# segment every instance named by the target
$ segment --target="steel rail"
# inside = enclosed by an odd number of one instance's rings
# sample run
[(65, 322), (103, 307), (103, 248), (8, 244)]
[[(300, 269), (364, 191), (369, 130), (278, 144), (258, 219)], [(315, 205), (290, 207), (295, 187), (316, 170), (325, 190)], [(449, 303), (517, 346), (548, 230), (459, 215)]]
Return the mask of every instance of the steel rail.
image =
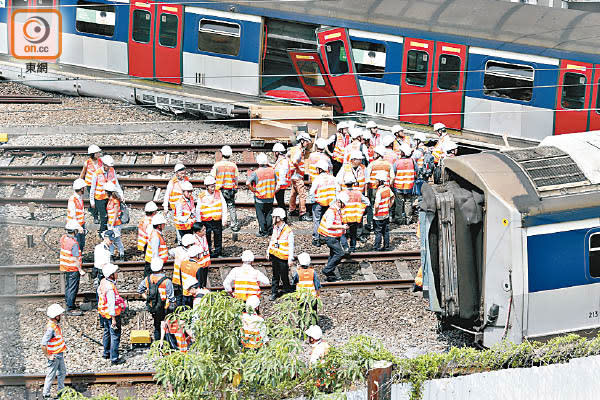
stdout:
[[(155, 371), (116, 371), (112, 372), (100, 372), (78, 373), (70, 373), (66, 375), (65, 383), (72, 384), (82, 383), (91, 384), (108, 384), (131, 383), (155, 383), (154, 376)], [(2, 374), (0, 377), (0, 386), (25, 386), (38, 383), (43, 383), (45, 379), (45, 375), (29, 374)]]
[[(59, 172), (81, 172), (83, 165), (68, 164), (70, 165), (62, 164), (64, 165), (18, 165), (0, 166), (0, 172), (5, 173), (36, 173)], [(115, 164), (114, 168), (118, 171), (143, 172), (148, 172), (165, 171), (172, 172), (175, 164), (153, 164)], [(186, 164), (186, 168), (191, 171), (198, 171), (207, 172), (212, 169), (214, 162), (206, 163), (190, 163)], [(253, 163), (236, 163), (237, 166), (240, 171), (245, 171), (257, 168), (259, 164)]]
[[(218, 144), (151, 144), (129, 145), (101, 145), (102, 153), (122, 153), (177, 152), (215, 152), (220, 150), (224, 145), (229, 145), (234, 152), (253, 151), (268, 151), (273, 147), (269, 145), (252, 147), (251, 143), (222, 143)], [(87, 154), (87, 146), (72, 145), (66, 146), (23, 145), (5, 145), (0, 147), (0, 152), (20, 153), (71, 154)]]
[[(0, 205), (5, 204), (13, 205), (18, 204), (26, 204), (31, 203), (42, 204), (54, 208), (58, 207), (63, 208), (67, 205), (69, 199), (45, 198), (36, 198), (14, 197), (9, 197), (7, 198), (0, 198)], [(141, 200), (127, 200), (126, 203), (130, 207), (138, 209), (143, 209), (148, 200)], [(245, 202), (237, 201), (236, 206), (240, 208), (254, 208), (254, 202)], [(84, 198), (84, 203), (89, 206), (88, 199)]]
[(0, 98), (0, 104), (62, 104), (62, 100), (60, 98), (43, 96), (30, 96), (8, 95), (2, 95)]

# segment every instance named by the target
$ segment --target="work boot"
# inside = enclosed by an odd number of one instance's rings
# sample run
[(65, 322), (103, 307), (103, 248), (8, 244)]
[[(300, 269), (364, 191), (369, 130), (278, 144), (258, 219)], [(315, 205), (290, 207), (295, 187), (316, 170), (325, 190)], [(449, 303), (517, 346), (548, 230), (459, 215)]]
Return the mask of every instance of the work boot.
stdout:
[(320, 240), (315, 238), (313, 238), (312, 241), (312, 245), (318, 247), (322, 246), (321, 245)]
[(235, 224), (237, 225), (233, 225), (231, 228), (231, 229), (233, 232), (237, 232), (241, 230), (240, 229), (239, 225)]
[(307, 214), (309, 213), (306, 213), (304, 214), (299, 217), (299, 221), (312, 221), (312, 218)]
[(111, 365), (119, 365), (125, 363), (125, 360), (123, 358), (119, 357), (117, 360), (111, 361)]
[(269, 298), (270, 301), (275, 301), (277, 297), (277, 295), (273, 293)]
[(119, 262), (124, 262), (125, 260), (125, 256), (124, 254), (120, 254), (119, 257)]
[(72, 310), (70, 310), (66, 311), (66, 315), (69, 316), (81, 316), (83, 315), (82, 311), (74, 309)]
[(329, 282), (337, 282), (339, 279), (334, 275), (327, 275), (326, 277), (326, 281)]
[(297, 210), (292, 210), (294, 211), (290, 211), (289, 215), (292, 216), (299, 216), (299, 211)]

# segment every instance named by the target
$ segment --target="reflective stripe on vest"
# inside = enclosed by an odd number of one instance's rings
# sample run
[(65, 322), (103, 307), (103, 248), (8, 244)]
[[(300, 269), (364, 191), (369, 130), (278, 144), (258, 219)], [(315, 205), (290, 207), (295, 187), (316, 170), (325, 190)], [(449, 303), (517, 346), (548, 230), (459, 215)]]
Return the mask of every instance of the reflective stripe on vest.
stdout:
[(138, 251), (144, 251), (144, 248), (148, 242), (148, 230), (152, 227), (151, 222), (152, 216), (145, 215), (140, 221), (138, 225), (137, 245)]
[(290, 227), (286, 223), (277, 236), (276, 237), (275, 226), (274, 229), (273, 236), (275, 236), (275, 240), (269, 243), (268, 252), (278, 258), (283, 260), (287, 260), (289, 255), (289, 236), (292, 231)]
[(181, 263), (189, 259), (186, 249), (180, 246), (174, 249), (174, 266), (172, 280), (173, 285), (181, 285)]
[(347, 145), (348, 145), (349, 141), (349, 135), (343, 134), (337, 131), (336, 136), (336, 140), (333, 155), (333, 159), (338, 162), (342, 163), (343, 162), (344, 154), (344, 150)]
[[(168, 308), (170, 304), (167, 298), (166, 288), (166, 284), (168, 280), (168, 278), (164, 280), (163, 281), (158, 288), (159, 293), (160, 297), (165, 303), (165, 309), (167, 309)], [(155, 284), (159, 282), (158, 281), (162, 279), (164, 277), (158, 277), (153, 273), (148, 277), (144, 278), (145, 285), (148, 292), (149, 288), (148, 279), (150, 280), (151, 284)]]
[(441, 159), (444, 152), (443, 153), (442, 147), (443, 149), (443, 145), (448, 139), (449, 141), (449, 135), (445, 135), (439, 138), (439, 139), (433, 148), (431, 152), (434, 158), (434, 162), (437, 164), (440, 160)]
[(216, 190), (225, 189), (232, 189), (237, 188), (237, 167), (232, 161), (222, 160), (215, 163), (215, 170)]
[[(194, 218), (189, 218), (195, 211), (195, 206), (193, 198), (188, 199), (181, 195), (179, 202), (181, 215), (176, 213), (174, 218), (175, 222), (175, 226), (177, 230), (191, 230), (195, 220)], [(184, 223), (180, 223), (180, 221), (188, 221)], [(175, 211), (177, 212), (177, 206)]]
[[(169, 200), (169, 204), (172, 210), (174, 210), (177, 203), (183, 195), (183, 192), (181, 188), (181, 181), (175, 176), (169, 181), (172, 182), (172, 187), (171, 191), (168, 195)], [(182, 181), (189, 181), (189, 177), (185, 177)]]
[(108, 307), (107, 294), (110, 290), (114, 292), (115, 302), (115, 316), (119, 316), (124, 309), (120, 306), (125, 303), (119, 294), (114, 283), (107, 280), (108, 279), (103, 279), (100, 284), (98, 288), (98, 311), (101, 316), (106, 319), (110, 319), (113, 317), (109, 314)]
[[(326, 211), (321, 220), (320, 224), (318, 228), (318, 233), (324, 236), (329, 237), (341, 237), (345, 229), (341, 228), (342, 222), (341, 213), (337, 208), (332, 206)], [(333, 223), (327, 222), (333, 216)]]
[(327, 207), (335, 200), (336, 194), (336, 185), (334, 177), (328, 174), (327, 173), (324, 177), (320, 176), (315, 198), (316, 202), (322, 206)]
[(241, 340), (244, 348), (248, 348), (255, 349), (261, 347), (263, 344), (261, 335), (257, 320), (252, 318), (248, 313), (244, 312), (242, 315), (242, 336)]
[[(68, 199), (68, 209), (67, 222), (72, 221), (76, 221), (82, 227), (85, 223), (84, 204), (78, 195), (74, 194)], [(71, 210), (70, 204), (74, 204), (75, 215), (71, 215), (70, 209)]]
[[(60, 271), (67, 272), (73, 272), (78, 271), (78, 267), (81, 261), (81, 255), (78, 257), (73, 256), (72, 251), (73, 246), (76, 245), (78, 249), (79, 247), (78, 243), (74, 237), (71, 237), (65, 234), (61, 237), (60, 242), (61, 249), (60, 250)], [(79, 253), (81, 253), (80, 249)]]
[(256, 171), (256, 173), (258, 180), (255, 187), (256, 193), (256, 197), (259, 199), (274, 199), (276, 181), (275, 180), (275, 173), (272, 167), (259, 167)]
[(380, 197), (379, 202), (375, 204), (374, 216), (380, 217), (384, 217), (389, 215), (389, 203), (391, 195), (391, 190), (388, 186), (384, 186), (379, 188), (377, 193), (379, 193)]
[(299, 159), (298, 164), (290, 166), (296, 170), (291, 173), (297, 173), (303, 177), (305, 172), (304, 149), (300, 145), (296, 145), (290, 149), (290, 159), (292, 162), (292, 164), (296, 162), (297, 159)]
[(274, 167), (275, 172), (277, 181), (280, 185), (280, 189), (285, 189), (291, 186), (291, 178), (292, 172), (290, 167), (289, 162), (286, 158), (280, 158), (276, 163)]
[[(358, 186), (359, 191), (363, 192), (366, 184), (366, 180), (365, 176), (366, 172), (366, 167), (362, 164), (359, 165), (357, 169), (354, 169), (351, 163), (345, 163), (342, 168), (343, 172), (342, 178), (343, 177), (347, 174), (352, 176), (357, 180)], [(344, 180), (342, 179), (342, 185)]]
[(112, 196), (108, 201), (107, 205), (108, 225), (112, 226), (116, 226), (121, 225), (121, 221), (119, 217), (120, 211), (120, 201)]
[[(326, 154), (319, 152), (312, 152), (309, 156), (307, 160), (307, 172), (309, 179), (309, 181), (311, 184), (318, 175), (316, 165), (320, 160), (325, 160), (329, 165), (329, 158)], [(330, 171), (325, 171), (328, 172)]]
[(371, 169), (369, 179), (369, 188), (376, 188), (375, 184), (376, 182), (374, 178), (377, 172), (382, 170), (387, 172), (388, 177), (386, 183), (389, 184), (389, 175), (391, 168), (392, 170), (392, 165), (388, 162), (380, 158), (374, 161), (371, 165)]
[(168, 258), (168, 249), (166, 245), (165, 241), (161, 233), (157, 230), (153, 229), (149, 237), (148, 244), (146, 248), (145, 259), (146, 262), (151, 263), (152, 259), (153, 250), (151, 244), (154, 237), (158, 236), (159, 240), (159, 244), (158, 255), (163, 261), (163, 262), (167, 262)]
[(176, 340), (178, 350), (184, 353), (188, 352), (188, 340), (187, 336), (184, 331), (183, 327), (179, 323), (179, 321), (165, 321), (167, 325), (167, 332), (174, 336)]
[(53, 329), (54, 333), (54, 337), (51, 338), (46, 345), (48, 354), (58, 354), (66, 350), (66, 345), (63, 338), (61, 328), (53, 321), (48, 321), (47, 328)]
[(346, 205), (342, 210), (342, 218), (345, 223), (356, 223), (361, 222), (365, 208), (366, 208), (365, 204), (362, 201), (362, 196), (359, 190), (354, 189), (347, 192), (349, 196), (349, 201)]
[(104, 167), (99, 168), (95, 171), (96, 179), (96, 185), (94, 195), (95, 200), (103, 200), (108, 198), (104, 188), (107, 182), (111, 181), (116, 184), (115, 171), (113, 167), (108, 167), (108, 171), (105, 176)]
[(413, 152), (412, 158), (416, 161), (418, 169), (420, 169), (423, 167), (424, 159), (424, 152), (422, 149), (418, 148)]
[(86, 172), (85, 177), (84, 179), (87, 186), (91, 185), (92, 178), (97, 169), (102, 167), (103, 165), (101, 159), (97, 159), (97, 167), (94, 163), (94, 159), (93, 161), (90, 157), (86, 161)]
[(298, 279), (297, 288), (302, 288), (310, 290), (312, 294), (316, 296), (316, 291), (314, 283), (314, 269), (310, 268), (304, 269), (298, 269), (297, 274), (298, 272)]
[(410, 158), (400, 158), (395, 162), (396, 173), (394, 181), (394, 189), (407, 190), (413, 189), (415, 178), (414, 161)]
[(222, 219), (222, 203), (221, 196), (219, 191), (215, 190), (212, 196), (207, 191), (203, 192), (203, 196), (199, 199), (200, 205), (200, 217), (202, 221), (218, 221)]
[(356, 140), (348, 145), (345, 149), (343, 162), (345, 163), (349, 163), (351, 159), (351, 156), (352, 152), (357, 151), (361, 151), (361, 147), (362, 143), (360, 141)]
[(391, 165), (393, 165), (398, 158), (397, 154), (392, 150), (388, 149), (386, 149), (386, 151), (383, 157), (383, 160), (387, 161)]
[(186, 260), (181, 263), (181, 284), (183, 288), (184, 286), (183, 293), (184, 296), (191, 296), (191, 294), (185, 289), (186, 283), (191, 280), (196, 278), (196, 273), (202, 266), (200, 263), (194, 262), (190, 260)]
[(240, 269), (234, 281), (234, 289), (233, 296), (244, 301), (252, 295), (260, 296), (260, 288), (258, 282), (257, 271), (252, 269)]

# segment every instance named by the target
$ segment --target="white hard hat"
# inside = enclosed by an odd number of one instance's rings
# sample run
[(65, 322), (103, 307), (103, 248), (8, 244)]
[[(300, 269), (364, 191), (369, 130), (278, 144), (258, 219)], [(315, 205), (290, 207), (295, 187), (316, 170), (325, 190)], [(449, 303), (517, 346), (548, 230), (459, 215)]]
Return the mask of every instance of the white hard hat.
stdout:
[(317, 325), (311, 325), (305, 332), (306, 335), (316, 340), (320, 340), (322, 337), (322, 329)]
[(260, 153), (256, 156), (256, 160), (257, 164), (262, 165), (267, 165), (268, 163), (268, 159), (265, 153)]
[(283, 208), (275, 208), (272, 213), (272, 217), (276, 217), (285, 218), (285, 212)]
[(356, 179), (353, 175), (353, 174), (346, 173), (344, 176), (344, 183), (345, 185), (352, 184), (356, 183)]
[(190, 257), (195, 257), (202, 252), (202, 248), (201, 247), (197, 245), (194, 245), (187, 249), (187, 255)]
[(426, 141), (426, 136), (424, 132), (419, 131), (415, 133), (414, 138), (414, 139), (418, 140), (422, 142)]
[(181, 185), (182, 192), (183, 191), (192, 191), (193, 189), (193, 185), (188, 181), (183, 181)]
[(183, 285), (183, 289), (188, 290), (193, 286), (198, 283), (198, 280), (196, 278), (192, 277), (185, 280), (185, 284)]
[(349, 196), (347, 192), (342, 192), (338, 194), (337, 199), (345, 205), (349, 202)]
[(383, 146), (386, 147), (390, 146), (394, 141), (395, 140), (393, 136), (389, 135), (385, 135), (387, 136), (383, 136), (382, 141)]
[(54, 318), (61, 314), (65, 312), (64, 308), (58, 304), (51, 304), (47, 309), (47, 316), (50, 318)]
[(88, 148), (88, 154), (94, 154), (102, 151), (101, 150), (98, 145), (90, 145)]
[(446, 141), (442, 146), (442, 151), (444, 152), (448, 152), (458, 148), (458, 145), (453, 141)]
[(225, 157), (230, 157), (232, 154), (232, 150), (230, 146), (228, 145), (226, 145), (221, 148), (221, 154)]
[(404, 132), (404, 128), (402, 126), (395, 124), (397, 125), (392, 126), (391, 131), (392, 134), (394, 134), (398, 132)]
[(242, 263), (243, 262), (253, 262), (254, 260), (254, 255), (252, 251), (250, 250), (244, 250), (241, 256)]
[(373, 137), (372, 133), (368, 130), (363, 130), (362, 135), (363, 138), (369, 140), (371, 140)]
[(157, 204), (152, 201), (145, 203), (144, 211), (147, 212), (153, 212), (158, 210)]
[(183, 246), (187, 246), (186, 247), (194, 244), (195, 242), (194, 236), (191, 234), (186, 234), (182, 237), (181, 241)]
[(111, 181), (108, 181), (105, 185), (105, 191), (114, 192), (117, 190), (115, 183)]
[(383, 181), (387, 181), (389, 177), (389, 175), (386, 171), (380, 170), (376, 172), (374, 178), (377, 180)]
[(329, 171), (329, 165), (327, 161), (323, 159), (321, 159), (316, 162), (315, 167), (322, 170), (326, 172)]
[(212, 175), (209, 175), (205, 177), (204, 181), (204, 185), (208, 186), (210, 185), (214, 185), (216, 184), (216, 180), (215, 179)]
[(307, 141), (311, 141), (311, 137), (305, 132), (299, 132), (296, 137), (297, 141), (303, 140)]
[(70, 220), (66, 223), (65, 228), (68, 231), (75, 231), (81, 229), (81, 226), (74, 220)]
[(186, 168), (182, 163), (178, 163), (176, 164), (175, 164), (174, 168), (174, 172), (179, 172), (177, 171), (184, 170)]
[(327, 146), (327, 140), (323, 138), (317, 138), (315, 142), (316, 147), (321, 150), (325, 149)]
[(308, 253), (304, 252), (298, 255), (298, 260), (299, 264), (303, 266), (307, 266), (310, 265), (311, 261), (310, 255)]
[(109, 155), (106, 155), (101, 158), (103, 164), (108, 165), (106, 166), (113, 167), (114, 165), (114, 161), (113, 157)]
[(272, 152), (285, 152), (286, 150), (283, 144), (281, 143), (275, 143), (272, 150), (274, 151)]
[(367, 125), (366, 123), (366, 128), (369, 129), (373, 128), (377, 128), (377, 124), (373, 121), (368, 121)]
[(410, 146), (406, 143), (401, 143), (400, 146), (400, 150), (406, 155), (404, 156), (409, 156), (412, 152), (412, 150)]
[(355, 139), (361, 136), (362, 132), (362, 129), (355, 127), (351, 129), (350, 128), (349, 133), (351, 138), (354, 139)]
[(104, 277), (108, 277), (117, 272), (119, 268), (117, 265), (109, 263), (108, 263), (102, 266), (102, 272)]
[(433, 129), (434, 131), (438, 131), (438, 130), (446, 128), (446, 127), (443, 123), (439, 123), (439, 122), (434, 124)]
[(260, 304), (260, 300), (258, 296), (254, 295), (250, 296), (249, 296), (246, 301), (246, 306), (251, 308), (254, 309), (258, 308)]
[(339, 123), (338, 121), (337, 127), (336, 127), (338, 131), (342, 129), (350, 127), (346, 121), (340, 121)]
[(350, 128), (354, 128), (356, 125), (356, 121), (350, 120), (351, 121), (347, 121), (348, 126), (349, 130)]
[(153, 216), (151, 221), (152, 225), (156, 225), (165, 224), (168, 222), (162, 213), (158, 213)]
[(73, 183), (73, 189), (76, 191), (86, 187), (86, 183), (84, 179), (78, 178)]
[(362, 160), (364, 157), (363, 152), (359, 150), (355, 150), (350, 153), (350, 159), (357, 159)]
[(374, 153), (378, 154), (383, 157), (385, 154), (386, 150), (384, 146), (380, 145), (379, 145), (375, 147), (374, 152)]
[(151, 269), (153, 272), (157, 272), (161, 270), (163, 267), (164, 263), (162, 259), (157, 257), (158, 258), (153, 258), (151, 262)]

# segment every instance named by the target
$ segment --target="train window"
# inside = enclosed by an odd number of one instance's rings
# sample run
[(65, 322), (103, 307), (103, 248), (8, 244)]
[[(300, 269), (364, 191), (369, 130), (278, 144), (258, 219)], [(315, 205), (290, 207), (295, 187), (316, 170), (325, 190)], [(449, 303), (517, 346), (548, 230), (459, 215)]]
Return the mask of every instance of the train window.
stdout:
[(453, 55), (441, 54), (439, 59), (438, 72), (438, 88), (444, 90), (458, 90), (459, 86), (461, 63), (460, 57)]
[[(36, 7), (50, 7), (54, 6), (54, 4), (53, 0), (35, 0), (34, 2)], [(58, 1), (56, 5), (58, 6)]]
[(534, 78), (534, 70), (531, 66), (512, 64), (494, 61), (488, 61), (486, 64), (484, 78), (484, 94), (488, 96), (512, 99), (522, 101), (529, 101), (532, 99)]
[(114, 35), (115, 25), (115, 6), (110, 4), (96, 3), (83, 0), (79, 0), (77, 3), (78, 7), (76, 9), (76, 28), (79, 32), (106, 36), (110, 37)]
[(319, 67), (317, 63), (313, 61), (298, 61), (297, 64), (300, 73), (305, 84), (311, 86), (324, 86), (325, 84), (324, 79), (320, 71)]
[(333, 41), (325, 44), (325, 49), (328, 63), (329, 71), (331, 75), (341, 75), (349, 72), (346, 52), (344, 42), (340, 41)]
[(151, 34), (151, 13), (147, 11), (143, 10), (133, 10), (133, 22), (132, 37), (133, 41), (141, 43), (149, 43)]
[(427, 82), (427, 78), (429, 58), (428, 53), (423, 51), (413, 50), (409, 50), (407, 53), (406, 82), (408, 84), (418, 86), (425, 86)]
[(351, 41), (352, 53), (358, 76), (359, 75), (374, 78), (383, 78), (386, 62), (386, 49), (385, 44), (353, 40)]
[(594, 278), (600, 278), (600, 233), (595, 233), (589, 236), (589, 266), (590, 276)]
[(202, 19), (199, 24), (198, 45), (199, 50), (213, 53), (231, 55), (235, 56), (239, 54), (241, 30), (240, 25), (221, 21)]
[(561, 100), (561, 107), (568, 109), (582, 109), (585, 107), (586, 79), (584, 75), (578, 73), (566, 72), (564, 76)]
[(160, 16), (159, 37), (159, 45), (167, 47), (171, 47), (173, 48), (177, 46), (178, 35), (178, 16), (173, 14), (162, 13)]
[(13, 10), (14, 9), (28, 8), (28, 0), (12, 0), (11, 5)]

